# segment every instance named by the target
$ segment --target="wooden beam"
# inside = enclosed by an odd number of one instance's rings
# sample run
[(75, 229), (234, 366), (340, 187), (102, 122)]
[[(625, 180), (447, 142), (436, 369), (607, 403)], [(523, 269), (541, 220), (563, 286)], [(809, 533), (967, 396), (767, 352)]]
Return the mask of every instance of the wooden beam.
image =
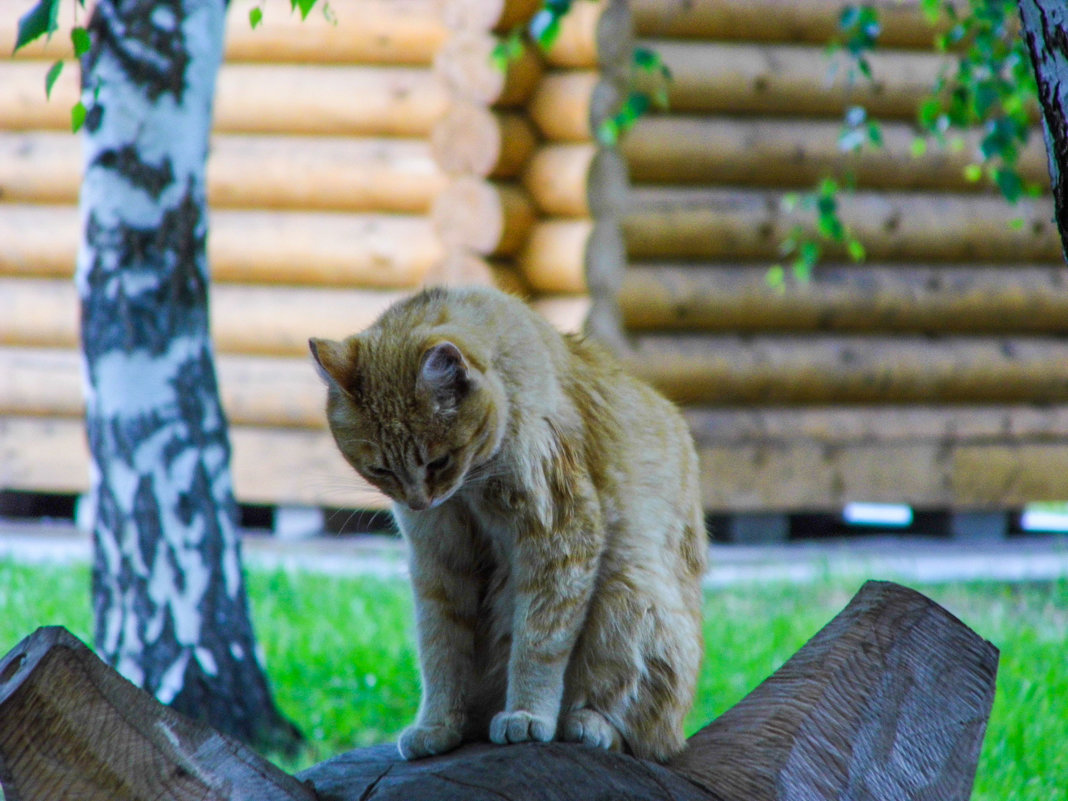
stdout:
[(28, 636), (0, 661), (0, 775), (6, 796), (13, 801), (49, 801), (66, 798), (88, 801), (180, 801), (191, 798), (218, 801), (315, 801), (316, 793), (245, 746), (162, 705), (107, 666), (64, 628), (47, 626)]
[(600, 66), (614, 69), (619, 63), (630, 59), (633, 48), (633, 24), (629, 0), (595, 0), (574, 4), (561, 21), (559, 33), (543, 56), (550, 66), (578, 69)]
[[(635, 28), (640, 35), (650, 37), (777, 42), (805, 42), (825, 44), (840, 36), (839, 21), (843, 6), (840, 0), (808, 0), (802, 5), (790, 0), (691, 0), (665, 7), (660, 0), (631, 0)], [(878, 10), (880, 24), (879, 47), (931, 49), (935, 34), (948, 27), (945, 22), (933, 27), (925, 17), (920, 3), (915, 0), (879, 0), (871, 4)]]
[(1060, 337), (949, 337), (934, 339), (921, 336), (879, 337), (872, 336), (696, 335), (646, 335), (638, 337), (627, 360), (630, 367), (677, 402), (689, 404), (916, 403), (1054, 403), (1068, 401), (1068, 378), (1060, 366), (1068, 362), (1068, 344)]
[[(1060, 240), (1052, 220), (1051, 198), (1047, 197), (1022, 201), (1011, 207), (1001, 197), (917, 192), (867, 192), (856, 192), (840, 205), (840, 217), (865, 247), (870, 260), (981, 263), (1063, 262)], [(773, 263), (782, 259), (780, 249), (795, 224), (811, 224), (801, 213), (782, 210), (782, 192), (720, 188), (672, 188), (647, 186), (632, 186), (628, 211), (622, 221), (629, 254), (634, 261), (659, 259), (708, 260), (758, 259)], [(847, 259), (844, 248), (830, 248), (830, 258)], [(1013, 217), (1024, 221), (1020, 227), (1009, 226)]]
[[(448, 93), (430, 69), (417, 67), (247, 64), (225, 64), (219, 72), (214, 110), (215, 132), (367, 136), (425, 137), (447, 108)], [(70, 130), (70, 107), (79, 99), (78, 70), (64, 69), (53, 88), (50, 101), (44, 94), (42, 68), (48, 69), (38, 61), (0, 61), (0, 127), (6, 130)]]
[(534, 205), (525, 189), (518, 184), (507, 182), (491, 182), (471, 176), (461, 176), (451, 181), (433, 202), (432, 216), (436, 233), (445, 247), (465, 249), (484, 256), (512, 256), (524, 245), (536, 218)]
[(638, 263), (625, 269), (618, 297), (625, 325), (632, 331), (685, 330), (765, 332), (807, 331), (892, 332), (939, 332), (949, 334), (1006, 333), (1038, 333), (1059, 334), (1068, 332), (1068, 295), (1063, 288), (1068, 279), (1068, 267), (1015, 264), (988, 266), (856, 264), (820, 264), (808, 282), (789, 282), (785, 288), (768, 285), (769, 267), (741, 263), (697, 264)]
[(431, 135), (431, 146), (434, 157), (441, 170), (452, 176), (468, 174), (478, 177), (513, 178), (519, 173), (537, 146), (537, 135), (523, 113), (495, 111), (476, 104), (457, 100), (435, 126)]
[[(447, 180), (433, 159), (428, 144), (422, 140), (389, 138), (294, 137), (288, 136), (220, 134), (212, 138), (207, 175), (208, 201), (213, 208), (257, 208), (425, 213)], [(0, 194), (6, 203), (77, 204), (83, 169), (81, 142), (68, 132), (34, 131), (30, 132), (0, 132)]]
[(597, 70), (552, 70), (546, 72), (530, 99), (527, 111), (544, 139), (555, 142), (588, 142), (593, 140), (595, 131), (602, 122), (616, 113), (626, 97), (616, 82), (606, 79)]
[[(805, 118), (711, 116), (668, 114), (643, 117), (621, 141), (621, 149), (634, 182), (694, 185), (723, 184), (741, 186), (796, 187), (809, 189), (825, 176), (850, 170), (858, 188), (901, 189), (940, 189), (966, 192), (991, 191), (988, 181), (968, 181), (964, 169), (978, 159), (980, 133), (964, 135), (960, 149), (931, 145), (918, 157), (911, 152), (917, 135), (914, 123), (886, 121), (881, 124), (882, 147), (866, 147), (858, 154), (843, 152), (839, 145), (842, 121)], [(1017, 165), (1026, 181), (1048, 186), (1048, 171), (1041, 136), (1037, 126)]]
[[(441, 258), (442, 250), (429, 219), (423, 216), (362, 213), (220, 210), (211, 214), (208, 256), (214, 279), (231, 282), (327, 285), (385, 289), (416, 288), (432, 264)], [(26, 204), (0, 204), (0, 275), (32, 277), (68, 277), (73, 275), (80, 233), (77, 208)]]
[(599, 217), (616, 215), (625, 207), (629, 187), (626, 162), (617, 150), (598, 147), (592, 143), (546, 144), (536, 150), (523, 171), (522, 182), (544, 216)]
[[(305, 19), (282, 3), (265, 4), (262, 22), (254, 30), (248, 22), (246, 7), (236, 8), (226, 30), (225, 57), (227, 62), (249, 61), (279, 63), (430, 64), (446, 33), (437, 0), (348, 0), (343, 7), (331, 9), (336, 22), (331, 21), (317, 9)], [(50, 39), (41, 38), (15, 53), (16, 58), (30, 60), (55, 60), (74, 56), (68, 32), (75, 23), (85, 25), (89, 12), (71, 4), (59, 6), (59, 28)], [(16, 6), (0, 17), (0, 52), (11, 53), (14, 48), (20, 6)]]
[[(241, 503), (277, 505), (282, 504), (361, 509), (383, 509), (389, 506), (387, 499), (361, 479), (343, 460), (326, 429), (284, 429), (231, 425), (232, 462), (231, 466), (236, 498)], [(0, 488), (31, 491), (82, 494), (89, 490), (89, 459), (83, 422), (74, 418), (4, 416), (0, 417)]]
[(877, 49), (867, 55), (874, 78), (873, 82), (858, 80), (850, 86), (846, 64), (831, 75), (823, 47), (658, 39), (638, 39), (639, 46), (656, 51), (673, 75), (667, 86), (669, 105), (672, 113), (758, 113), (776, 115), (809, 115), (840, 116), (849, 105), (861, 105), (876, 118), (914, 120), (918, 100), (929, 94), (948, 58), (929, 51), (909, 52)]
[(722, 716), (689, 739), (687, 748), (670, 766), (717, 797), (750, 801), (771, 801), (786, 798), (938, 798), (944, 801), (967, 801), (970, 797), (979, 753), (994, 698), (998, 650), (928, 598), (897, 584), (869, 581), (846, 608), (773, 675)]
[(540, 0), (451, 0), (442, 7), (442, 15), (445, 23), (452, 31), (478, 31), (503, 33), (528, 20), (539, 8)]
[(434, 59), (434, 71), (453, 97), (484, 106), (495, 105), (502, 108), (512, 108), (524, 105), (536, 86), (542, 74), (542, 61), (534, 45), (527, 43), (521, 43), (522, 51), (502, 69), (492, 56), (499, 40), (489, 32), (461, 31), (446, 39)]

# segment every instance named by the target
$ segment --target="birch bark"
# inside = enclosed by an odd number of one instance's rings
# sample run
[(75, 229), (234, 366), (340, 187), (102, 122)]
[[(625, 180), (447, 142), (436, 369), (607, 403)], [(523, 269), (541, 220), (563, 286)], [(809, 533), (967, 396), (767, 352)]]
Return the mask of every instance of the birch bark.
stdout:
[(1068, 9), (1063, 0), (1018, 0), (1024, 35), (1035, 72), (1049, 162), (1050, 177), (1055, 206), (1055, 216), (1064, 254), (1068, 257), (1068, 164)]
[(91, 453), (94, 520), (93, 600), (97, 649), (128, 679), (170, 705), (248, 743), (286, 748), (300, 735), (277, 711), (256, 653), (236, 535), (227, 424), (218, 396), (208, 324), (208, 267), (206, 258), (205, 167), (215, 81), (222, 55), (225, 0), (98, 0), (89, 25), (91, 48), (83, 60), (84, 148), (85, 173), (80, 203), (83, 236), (75, 276), (80, 296), (87, 431)]

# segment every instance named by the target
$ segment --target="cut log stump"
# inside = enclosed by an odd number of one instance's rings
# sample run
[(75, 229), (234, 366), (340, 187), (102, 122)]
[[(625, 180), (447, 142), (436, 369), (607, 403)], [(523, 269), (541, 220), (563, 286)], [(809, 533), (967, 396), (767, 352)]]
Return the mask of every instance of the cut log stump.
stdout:
[(65, 798), (96, 799), (292, 799), (344, 801), (524, 799), (563, 801), (567, 799), (675, 799), (679, 801), (818, 801), (842, 798), (930, 799), (964, 801), (968, 800), (994, 692), (998, 651), (939, 606), (912, 590), (886, 582), (868, 582), (845, 609), (771, 677), (737, 705), (689, 739), (686, 750), (666, 766), (620, 754), (560, 743), (501, 746), (473, 744), (441, 757), (405, 763), (390, 744), (344, 753), (291, 778), (237, 743), (168, 709), (128, 683), (62, 628), (41, 628), (0, 660), (0, 776), (8, 801)]

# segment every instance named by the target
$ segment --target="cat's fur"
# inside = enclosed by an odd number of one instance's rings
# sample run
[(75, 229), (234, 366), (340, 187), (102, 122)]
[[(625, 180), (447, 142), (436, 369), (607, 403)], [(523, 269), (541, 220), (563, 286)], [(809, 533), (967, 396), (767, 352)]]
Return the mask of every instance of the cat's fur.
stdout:
[(498, 743), (559, 739), (627, 750), (640, 757), (666, 760), (683, 748), (683, 719), (691, 706), (702, 649), (700, 580), (705, 566), (705, 535), (698, 493), (697, 459), (688, 429), (677, 410), (650, 387), (625, 374), (610, 355), (582, 338), (562, 336), (519, 300), (492, 289), (429, 289), (389, 308), (371, 328), (342, 342), (311, 340), (311, 349), (328, 385), (328, 421), (341, 452), (355, 470), (395, 501), (394, 514), (409, 545), (423, 687), (418, 719), (399, 739), (400, 752), (408, 759), (449, 751), (465, 739), (489, 739)]

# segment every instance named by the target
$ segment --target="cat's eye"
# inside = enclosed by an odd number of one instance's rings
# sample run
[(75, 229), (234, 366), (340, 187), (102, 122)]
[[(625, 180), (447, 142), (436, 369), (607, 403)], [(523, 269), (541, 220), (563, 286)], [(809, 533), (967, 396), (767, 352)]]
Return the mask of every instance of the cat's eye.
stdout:
[(372, 477), (380, 479), (390, 479), (394, 478), (393, 472), (387, 468), (378, 466), (371, 466), (366, 468), (366, 472)]
[(447, 453), (428, 463), (426, 467), (429, 472), (438, 472), (448, 467), (452, 460), (452, 456), (451, 453)]

